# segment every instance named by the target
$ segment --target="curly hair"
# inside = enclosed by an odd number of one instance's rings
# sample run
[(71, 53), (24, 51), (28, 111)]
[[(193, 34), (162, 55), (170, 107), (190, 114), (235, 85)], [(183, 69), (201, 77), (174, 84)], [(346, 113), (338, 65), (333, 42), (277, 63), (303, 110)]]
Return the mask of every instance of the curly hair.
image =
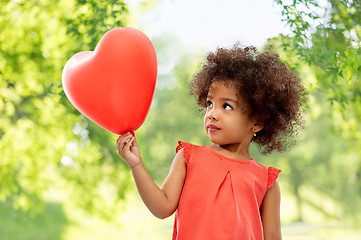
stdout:
[(249, 118), (256, 122), (258, 126), (264, 126), (251, 141), (257, 144), (263, 154), (268, 154), (275, 150), (282, 153), (290, 144), (290, 137), (294, 136), (302, 125), (303, 119), (301, 110), (307, 101), (305, 88), (302, 85), (298, 76), (288, 68), (285, 64), (280, 62), (279, 55), (268, 50), (263, 52), (258, 52), (256, 48), (252, 46), (242, 48), (239, 44), (235, 44), (232, 48), (228, 49), (223, 48), (219, 48), (214, 52), (208, 54), (207, 59), (200, 72), (195, 75), (190, 85), (190, 93), (196, 97), (198, 105), (204, 110), (206, 107), (206, 101), (209, 89), (212, 83), (216, 81), (229, 81), (237, 90), (238, 94), (246, 104), (245, 111)]

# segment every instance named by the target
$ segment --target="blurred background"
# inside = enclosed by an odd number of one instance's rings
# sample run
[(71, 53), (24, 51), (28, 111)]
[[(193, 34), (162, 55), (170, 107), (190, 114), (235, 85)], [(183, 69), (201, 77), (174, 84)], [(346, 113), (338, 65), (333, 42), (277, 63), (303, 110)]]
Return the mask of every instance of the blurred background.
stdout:
[(361, 69), (361, 0), (273, 0), (238, 1), (234, 0), (158, 0), (0, 0), (0, 238), (9, 240), (22, 239), (66, 240), (89, 239), (165, 240), (171, 238), (173, 219), (159, 220), (150, 214), (139, 198), (129, 169), (117, 155), (115, 145), (117, 136), (104, 130), (79, 113), (66, 99), (61, 83), (62, 70), (67, 60), (77, 52), (93, 50), (105, 32), (115, 27), (128, 26), (135, 27), (147, 34), (156, 48), (159, 71), (153, 103), (146, 121), (136, 133), (146, 167), (160, 185), (168, 172), (178, 140), (200, 144), (210, 144), (203, 130), (202, 115), (188, 91), (188, 84), (201, 65), (207, 53), (219, 47), (230, 47), (237, 41), (245, 45), (251, 44), (261, 49), (271, 45), (289, 67), (299, 74), (309, 94), (309, 99), (304, 128), (300, 130), (294, 146), (282, 154), (261, 155), (256, 147), (252, 145), (252, 157), (262, 164), (283, 169), (279, 178), (282, 194), (281, 212), (283, 237), (288, 240), (305, 239), (361, 239), (361, 85), (360, 81)]

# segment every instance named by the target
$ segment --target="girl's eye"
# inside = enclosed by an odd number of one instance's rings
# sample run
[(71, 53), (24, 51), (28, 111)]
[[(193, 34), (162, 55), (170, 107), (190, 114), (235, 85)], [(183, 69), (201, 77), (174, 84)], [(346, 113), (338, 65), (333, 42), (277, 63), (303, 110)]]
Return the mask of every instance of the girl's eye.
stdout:
[(206, 103), (207, 108), (208, 107), (211, 107), (212, 106), (212, 102), (208, 100)]
[(231, 105), (227, 104), (224, 104), (223, 106), (225, 110), (232, 110), (233, 109)]

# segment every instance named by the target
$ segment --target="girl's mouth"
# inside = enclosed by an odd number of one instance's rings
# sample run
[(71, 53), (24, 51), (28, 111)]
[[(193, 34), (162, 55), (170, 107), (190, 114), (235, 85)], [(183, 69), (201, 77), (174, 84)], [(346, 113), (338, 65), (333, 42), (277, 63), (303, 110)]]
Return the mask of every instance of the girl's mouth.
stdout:
[(207, 127), (208, 131), (214, 132), (219, 130), (221, 129), (216, 126), (217, 125), (212, 124), (208, 124)]

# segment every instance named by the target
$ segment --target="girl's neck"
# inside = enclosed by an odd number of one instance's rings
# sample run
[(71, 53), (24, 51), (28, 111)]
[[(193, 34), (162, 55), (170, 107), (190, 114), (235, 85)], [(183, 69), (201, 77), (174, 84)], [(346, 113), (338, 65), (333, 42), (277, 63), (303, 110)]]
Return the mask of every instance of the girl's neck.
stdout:
[(214, 144), (210, 146), (212, 147), (212, 149), (225, 156), (226, 157), (234, 159), (245, 160), (250, 160), (252, 159), (249, 152), (249, 144), (232, 144), (222, 145)]

